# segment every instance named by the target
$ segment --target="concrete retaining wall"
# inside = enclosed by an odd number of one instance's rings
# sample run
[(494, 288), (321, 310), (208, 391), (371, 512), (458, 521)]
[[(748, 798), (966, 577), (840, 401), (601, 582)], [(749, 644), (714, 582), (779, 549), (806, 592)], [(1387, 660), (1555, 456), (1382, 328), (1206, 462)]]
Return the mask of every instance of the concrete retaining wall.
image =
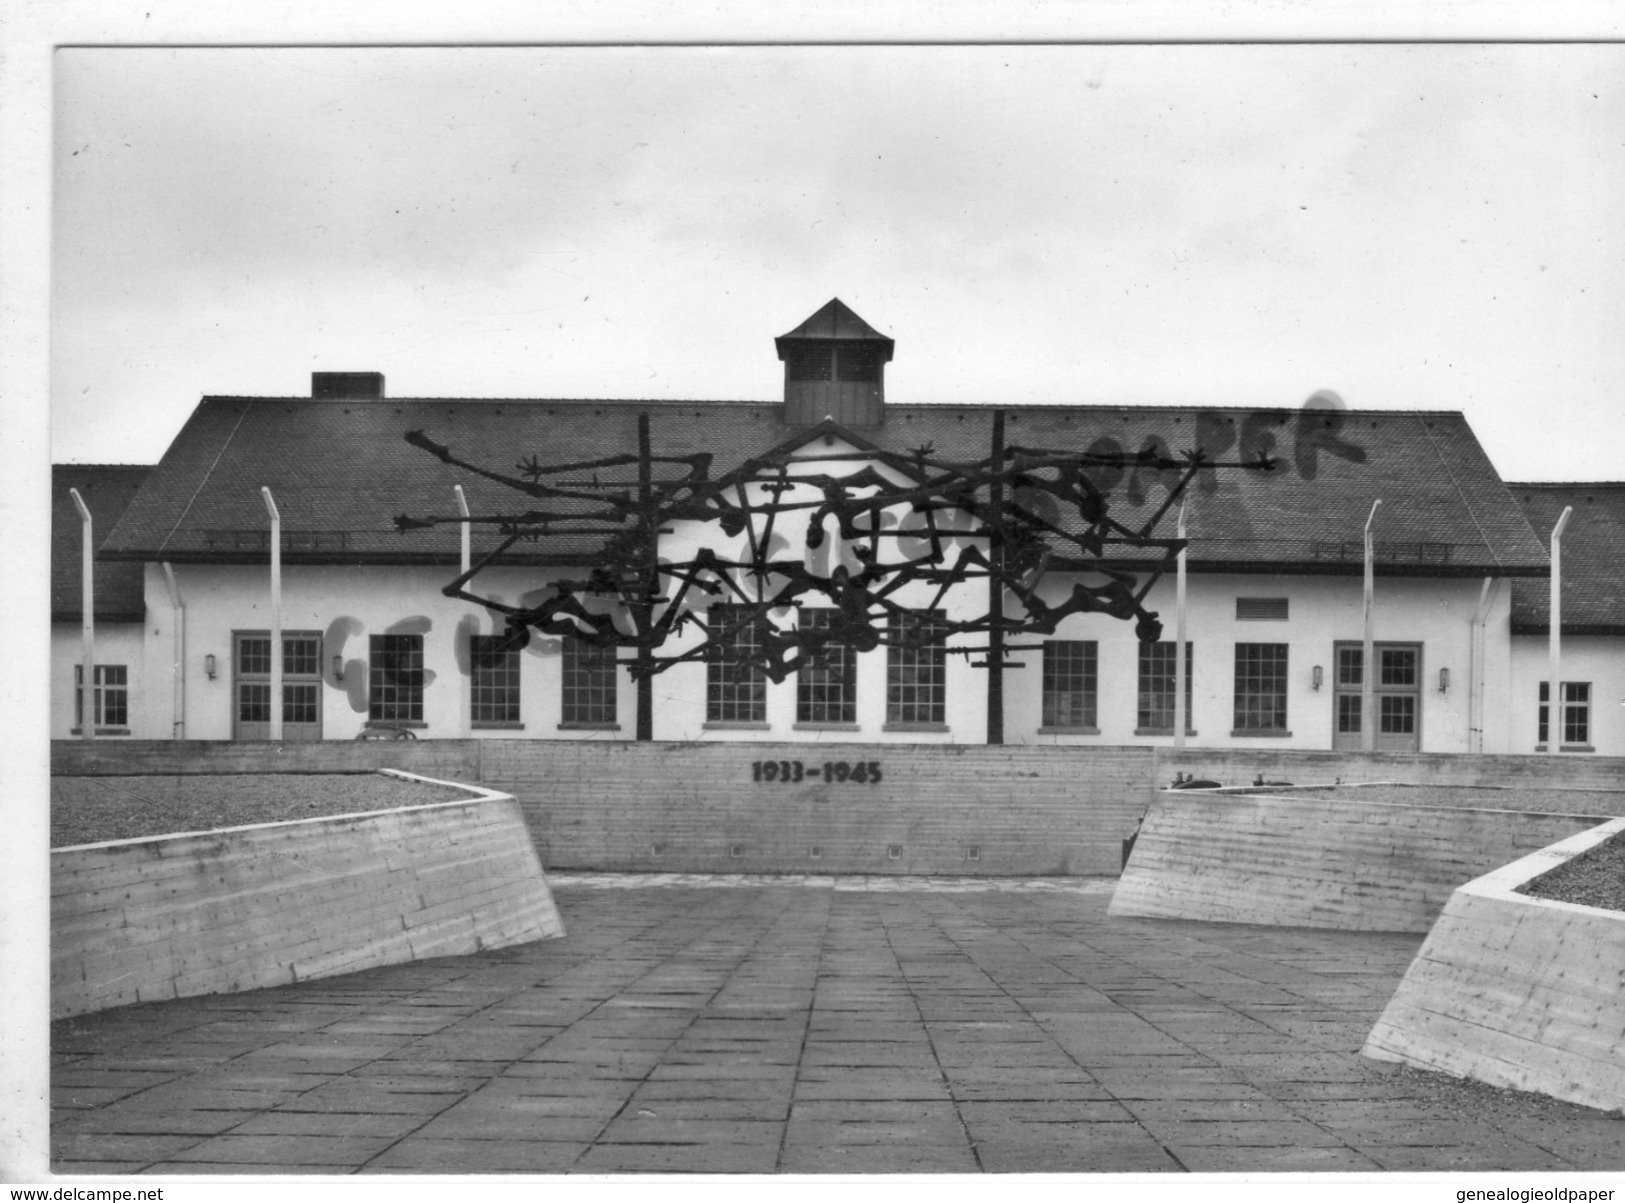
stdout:
[(246, 990), (427, 957), (469, 953), (563, 934), (562, 925), (515, 799), (488, 791), (473, 799), (393, 810), (54, 849), (51, 854), (52, 1015), (58, 1017), (157, 999)]
[(259, 773), (343, 773), (398, 769), (462, 783), (479, 780), (479, 748), (476, 740), (266, 742), (106, 740), (58, 740), (51, 743), (51, 771), (53, 776), (212, 775)]
[[(728, 742), (644, 743), (594, 740), (485, 739), (291, 744), (142, 741), (57, 742), (52, 748), (54, 774), (294, 772), (344, 772), (396, 767), (450, 780), (478, 781), (517, 796), (549, 867), (604, 870), (1026, 874), (1117, 874), (1122, 840), (1178, 770), (1238, 785), (1257, 777), (1309, 782), (1390, 780), (1458, 784), (1514, 784), (1522, 780), (1575, 788), (1625, 788), (1625, 759), (1322, 752), (1185, 750), (1136, 746), (1025, 746)], [(852, 783), (851, 767), (879, 763), (881, 782)], [(848, 779), (832, 786), (823, 774), (825, 763), (847, 765)], [(1499, 862), (1474, 860), (1459, 882)], [(774, 780), (757, 779), (757, 765), (775, 765)], [(791, 764), (789, 786), (775, 769)]]
[[(1097, 875), (1119, 871), (1122, 841), (1133, 829), (1143, 809), (1153, 761), (1150, 748), (1093, 749), (1084, 757), (1069, 749), (938, 745), (675, 743), (661, 744), (504, 741), (483, 747), (486, 781), (519, 797), (548, 868), (713, 872), (795, 872)], [(847, 775), (831, 784), (830, 766)]]
[(1514, 787), (1523, 784), (1544, 789), (1625, 789), (1625, 757), (1397, 753), (1260, 749), (1229, 750), (1159, 748), (1157, 754), (1157, 786), (1167, 787), (1178, 771), (1225, 785), (1247, 785), (1261, 773), (1268, 780), (1282, 780), (1300, 784), (1392, 782)]
[(1496, 1086), (1540, 1092), (1575, 1103), (1606, 1109), (1625, 1107), (1625, 913), (1520, 895), (1516, 887), (1625, 830), (1625, 819), (1616, 819), (1474, 880), (1455, 891), (1367, 1041), (1364, 1055), (1477, 1079)]
[(1427, 932), (1454, 889), (1479, 874), (1603, 821), (1600, 817), (1368, 803), (1350, 799), (1163, 792), (1151, 807), (1110, 906), (1110, 914), (1353, 930)]

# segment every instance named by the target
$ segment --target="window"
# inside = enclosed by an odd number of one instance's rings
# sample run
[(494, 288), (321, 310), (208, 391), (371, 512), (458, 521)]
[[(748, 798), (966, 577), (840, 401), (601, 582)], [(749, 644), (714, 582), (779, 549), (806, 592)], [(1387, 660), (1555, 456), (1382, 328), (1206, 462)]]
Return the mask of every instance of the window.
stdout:
[(1043, 642), (1041, 724), (1043, 728), (1094, 729), (1097, 725), (1097, 643), (1093, 641), (1067, 641), (1052, 640)]
[[(1371, 683), (1374, 716), (1371, 737), (1374, 748), (1380, 751), (1419, 751), (1423, 712), (1421, 690), (1423, 645), (1419, 643), (1378, 643), (1374, 645), (1376, 673)], [(1363, 694), (1366, 681), (1363, 644), (1342, 641), (1334, 645), (1333, 714), (1333, 749), (1359, 749), (1365, 744)]]
[(887, 665), (887, 725), (940, 726), (945, 725), (945, 694), (946, 628), (939, 613), (933, 611), (896, 614), (891, 617)]
[(762, 650), (761, 634), (747, 607), (714, 604), (709, 610), (708, 623), (711, 637), (707, 661), (707, 723), (766, 723), (766, 677), (762, 669), (752, 661)]
[(386, 635), (369, 636), (369, 721), (422, 723), (424, 682), (423, 659), (423, 637), (419, 635)]
[(821, 382), (830, 380), (832, 367), (832, 349), (824, 344), (814, 347), (799, 345), (788, 348), (785, 358), (788, 377), (791, 381), (804, 382)]
[[(292, 741), (321, 739), (322, 652), (323, 638), (320, 632), (282, 632), (282, 739)], [(241, 740), (269, 739), (271, 735), (272, 707), (271, 675), (272, 643), (269, 631), (233, 631), (234, 699), (233, 738)]]
[[(127, 665), (95, 664), (94, 669), (93, 710), (95, 727), (128, 728), (128, 698)], [(75, 665), (75, 726), (83, 728), (83, 664)]]
[(520, 652), (510, 637), (473, 635), (470, 639), (471, 677), (471, 721), (475, 724), (516, 724), (520, 722)]
[(1235, 650), (1234, 726), (1237, 731), (1285, 733), (1287, 729), (1287, 678), (1288, 644), (1238, 643)]
[[(1563, 696), (1563, 745), (1589, 745), (1589, 740), (1590, 682), (1563, 682), (1561, 687)], [(1539, 683), (1538, 743), (1545, 745), (1549, 738), (1549, 682)]]
[(1589, 744), (1589, 718), (1590, 684), (1570, 682), (1563, 685), (1564, 712), (1563, 717), (1563, 742), (1567, 744)]
[[(831, 640), (823, 645), (816, 659), (805, 663), (797, 672), (797, 723), (856, 725), (856, 654), (849, 645)], [(802, 608), (799, 623), (802, 631), (829, 631), (835, 626), (840, 611), (830, 608)]]
[(1363, 648), (1358, 646), (1340, 646), (1336, 649), (1337, 655), (1337, 686), (1359, 687), (1363, 685)]
[(836, 375), (838, 380), (853, 382), (879, 382), (881, 375), (882, 356), (880, 347), (867, 343), (847, 343), (840, 345), (837, 356)]
[(1337, 730), (1339, 734), (1356, 735), (1362, 732), (1362, 695), (1358, 693), (1341, 693), (1336, 695), (1337, 719)]
[(1286, 621), (1289, 616), (1288, 598), (1236, 598), (1236, 619), (1240, 621)]
[(1409, 735), (1416, 731), (1416, 695), (1396, 695), (1378, 695), (1379, 713), (1379, 732), (1383, 734), (1396, 734)]
[(1418, 682), (1419, 652), (1413, 648), (1383, 648), (1378, 651), (1379, 668), (1378, 687), (1416, 688)]
[[(1136, 733), (1174, 732), (1176, 697), (1175, 689), (1177, 662), (1175, 640), (1153, 643), (1140, 642), (1138, 664), (1138, 698), (1136, 722)], [(1185, 700), (1187, 733), (1192, 726), (1193, 643), (1186, 641), (1186, 681)]]
[(615, 645), (600, 645), (578, 638), (566, 637), (563, 647), (562, 693), (562, 722), (568, 726), (613, 727), (617, 721), (617, 649)]

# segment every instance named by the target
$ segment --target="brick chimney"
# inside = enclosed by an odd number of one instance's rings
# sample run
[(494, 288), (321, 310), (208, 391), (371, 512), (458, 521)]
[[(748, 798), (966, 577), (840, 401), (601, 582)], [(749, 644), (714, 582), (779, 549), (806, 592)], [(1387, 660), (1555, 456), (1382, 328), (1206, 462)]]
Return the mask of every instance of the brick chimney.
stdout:
[(343, 399), (347, 400), (384, 399), (384, 374), (376, 372), (313, 372), (311, 379), (311, 396), (315, 399)]

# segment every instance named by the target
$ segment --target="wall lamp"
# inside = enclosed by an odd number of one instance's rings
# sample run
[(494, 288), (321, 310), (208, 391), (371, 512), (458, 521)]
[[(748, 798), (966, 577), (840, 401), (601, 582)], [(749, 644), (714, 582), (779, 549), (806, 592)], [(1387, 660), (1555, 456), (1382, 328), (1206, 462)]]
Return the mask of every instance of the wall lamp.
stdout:
[(341, 683), (344, 679), (344, 664), (342, 655), (336, 653), (332, 658), (332, 674), (335, 681)]
[(1323, 680), (1323, 668), (1319, 664), (1312, 667), (1312, 688), (1317, 691), (1322, 688)]
[(1450, 677), (1448, 667), (1444, 667), (1439, 670), (1439, 692), (1444, 693), (1448, 692)]
[(216, 677), (216, 656), (211, 653), (204, 656), (204, 668), (206, 675), (209, 680), (214, 680)]

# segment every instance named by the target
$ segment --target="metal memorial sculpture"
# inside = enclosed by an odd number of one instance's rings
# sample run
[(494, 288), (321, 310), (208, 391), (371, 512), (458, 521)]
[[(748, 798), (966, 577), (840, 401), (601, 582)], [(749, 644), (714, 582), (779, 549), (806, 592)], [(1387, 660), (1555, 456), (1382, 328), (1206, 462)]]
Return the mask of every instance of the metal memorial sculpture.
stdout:
[[(988, 455), (970, 463), (940, 458), (929, 444), (904, 452), (872, 448), (802, 452), (819, 435), (840, 438), (845, 432), (824, 428), (714, 476), (712, 454), (656, 455), (647, 412), (639, 417), (638, 450), (584, 462), (544, 464), (532, 456), (505, 473), (470, 462), (418, 430), (406, 434), (408, 442), (454, 467), (514, 490), (528, 506), (502, 513), (395, 518), (401, 532), (464, 522), (496, 531), (498, 541), (442, 592), (504, 616), (512, 646), (524, 646), (533, 631), (633, 653), (622, 661), (639, 683), (641, 712), (650, 677), (685, 662), (708, 661), (778, 681), (825, 660), (837, 644), (861, 652), (881, 646), (916, 648), (954, 636), (951, 653), (982, 656), (977, 667), (1002, 666), (1012, 637), (1051, 634), (1068, 615), (1096, 612), (1134, 623), (1141, 641), (1158, 641), (1162, 624), (1144, 602), (1155, 581), (1173, 565), (1185, 542), (1156, 532), (1193, 480), (1217, 470), (1273, 471), (1278, 461), (1264, 447), (1231, 461), (1210, 457), (1200, 447), (1175, 454), (1159, 442), (1140, 451), (1006, 446), (1003, 413), (994, 413)], [(539, 603), (516, 605), (476, 591), (476, 578), (516, 546), (587, 536), (602, 544), (590, 570), (552, 582)], [(1113, 517), (1111, 488), (1129, 473), (1131, 496), (1142, 473), (1155, 473), (1167, 491), (1161, 504), (1134, 527)], [(1039, 590), (1052, 566), (1080, 579), (1046, 601)], [(977, 606), (943, 605), (957, 587), (976, 583)], [(817, 623), (796, 623), (790, 616), (808, 605), (825, 611)]]

